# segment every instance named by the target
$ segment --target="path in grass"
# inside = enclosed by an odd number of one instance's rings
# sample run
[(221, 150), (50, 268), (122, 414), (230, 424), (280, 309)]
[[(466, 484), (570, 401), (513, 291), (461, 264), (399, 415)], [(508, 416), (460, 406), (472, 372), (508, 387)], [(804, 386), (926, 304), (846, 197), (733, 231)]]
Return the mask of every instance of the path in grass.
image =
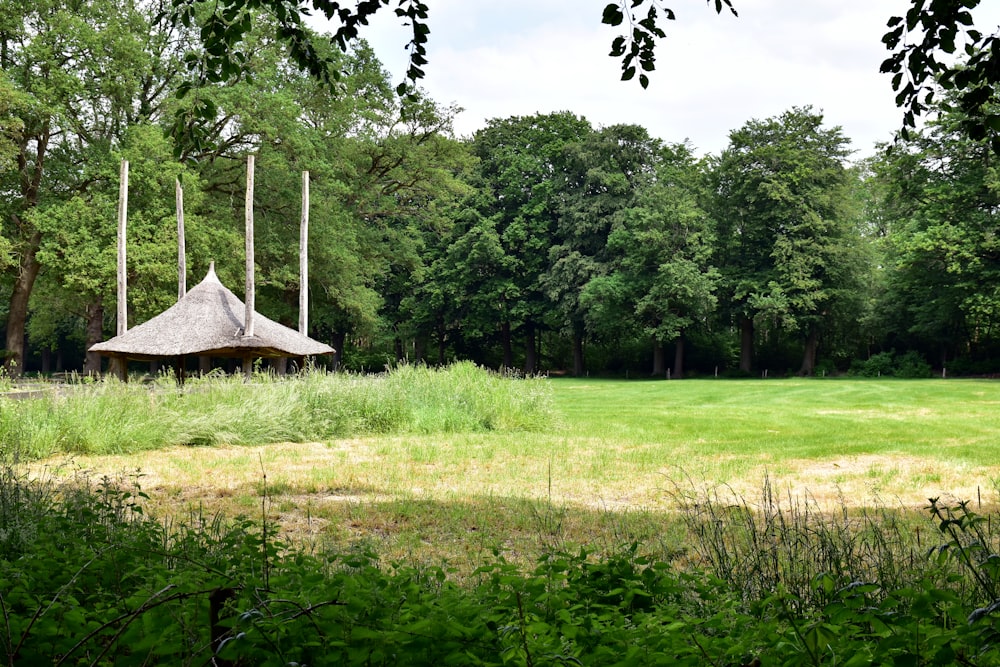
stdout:
[(675, 505), (674, 493), (712, 488), (737, 492), (753, 504), (766, 478), (780, 491), (800, 498), (807, 493), (823, 505), (880, 503), (920, 508), (931, 495), (994, 501), (1000, 465), (1000, 384), (988, 381), (729, 380), (619, 381), (558, 379), (551, 382), (561, 423), (552, 433), (505, 433), (359, 438), (329, 442), (228, 448), (184, 447), (125, 456), (77, 457), (72, 465), (103, 474), (142, 470), (141, 486), (172, 511), (198, 507), (205, 511), (260, 513), (262, 488), (268, 488), (269, 510), (290, 533), (318, 538), (392, 540), (395, 554), (440, 549), (454, 558), (456, 548), (479, 552), (499, 543), (516, 546), (518, 534), (568, 536), (574, 541), (657, 536), (657, 514)]

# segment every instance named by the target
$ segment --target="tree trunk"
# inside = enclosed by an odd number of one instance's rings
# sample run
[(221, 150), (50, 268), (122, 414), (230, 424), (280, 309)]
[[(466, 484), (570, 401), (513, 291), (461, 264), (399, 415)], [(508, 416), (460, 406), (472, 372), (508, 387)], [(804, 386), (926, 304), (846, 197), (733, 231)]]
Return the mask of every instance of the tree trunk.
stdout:
[(102, 341), (103, 337), (103, 327), (104, 311), (102, 303), (99, 298), (95, 303), (87, 305), (85, 309), (86, 325), (86, 353), (83, 371), (84, 375), (98, 375), (101, 371), (101, 357), (99, 353), (90, 351), (91, 346)]
[(513, 367), (513, 356), (511, 338), (511, 329), (510, 322), (505, 321), (501, 323), (501, 342), (503, 359), (502, 364), (502, 369), (507, 370)]
[(799, 374), (805, 376), (813, 375), (815, 371), (817, 351), (819, 342), (819, 332), (813, 329), (810, 332), (805, 342), (803, 359)]
[(52, 352), (50, 348), (46, 347), (41, 349), (41, 373), (44, 375), (48, 375), (51, 371), (51, 366)]
[(683, 378), (684, 368), (685, 338), (683, 332), (682, 332), (675, 341), (675, 351), (674, 362), (672, 372), (672, 377), (679, 380)]
[(741, 345), (740, 370), (747, 373), (751, 372), (753, 363), (753, 353), (754, 331), (753, 320), (745, 316), (741, 316), (740, 321)]
[(331, 337), (331, 347), (335, 349), (332, 362), (334, 371), (340, 370), (339, 369), (343, 359), (344, 348), (346, 341), (346, 332), (334, 332)]
[(664, 347), (660, 341), (654, 341), (652, 375), (655, 377), (659, 377), (664, 376), (666, 372)]
[(573, 372), (574, 376), (581, 377), (585, 374), (585, 369), (583, 343), (583, 335), (581, 332), (574, 330), (572, 338), (573, 358)]
[(426, 338), (423, 336), (417, 336), (414, 341), (414, 361), (419, 364), (425, 362), (426, 350)]
[(274, 365), (275, 373), (280, 376), (284, 376), (288, 374), (288, 357), (280, 357), (274, 360)]
[(446, 354), (446, 332), (443, 323), (438, 325), (438, 357), (437, 362), (438, 366), (442, 366), (445, 364)]
[(401, 338), (397, 336), (394, 339), (394, 348), (395, 358), (397, 362), (402, 362), (406, 361), (405, 352), (403, 342)]
[(533, 322), (529, 321), (525, 323), (525, 358), (524, 371), (526, 375), (532, 375), (538, 372), (538, 359), (536, 351), (536, 328)]
[[(25, 357), (25, 328), (28, 305), (34, 283), (41, 267), (36, 257), (42, 238), (41, 232), (33, 228), (18, 214), (11, 217), (15, 228), (23, 231), (25, 238), (20, 248), (21, 257), (9, 304), (5, 345), (8, 356), (4, 363), (7, 375), (17, 377), (23, 373)], [(43, 121), (43, 125), (33, 141), (34, 161), (29, 163), (28, 152), (32, 144), (27, 135), (23, 136), (17, 161), (20, 178), (20, 193), (25, 211), (37, 206), (50, 134), (49, 121)]]
[(22, 255), (18, 275), (15, 281), (9, 304), (6, 340), (7, 358), (5, 362), (6, 372), (12, 377), (18, 377), (23, 373), (25, 358), (25, 328), (29, 298), (41, 266), (35, 257), (41, 241), (41, 232), (34, 231)]

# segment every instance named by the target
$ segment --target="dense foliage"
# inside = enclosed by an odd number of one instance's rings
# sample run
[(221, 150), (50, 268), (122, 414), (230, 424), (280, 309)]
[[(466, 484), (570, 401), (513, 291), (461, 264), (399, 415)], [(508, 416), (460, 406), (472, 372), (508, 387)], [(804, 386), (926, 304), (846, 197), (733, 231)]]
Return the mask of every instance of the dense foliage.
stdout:
[[(951, 508), (932, 502), (930, 511), (940, 530), (929, 556), (888, 513), (877, 520), (830, 521), (769, 505), (763, 514), (703, 498), (683, 509), (692, 528), (691, 544), (677, 544), (674, 554), (645, 555), (636, 543), (601, 553), (552, 551), (527, 568), (508, 562), (500, 551), (462, 584), (449, 577), (448, 568), (379, 562), (378, 555), (344, 545), (341, 552), (309, 552), (276, 539), (266, 519), (222, 520), (197, 514), (165, 524), (143, 514), (145, 493), (130, 479), (92, 481), (85, 477), (67, 485), (28, 479), (8, 463), (0, 467), (0, 651), (5, 664), (169, 665), (427, 665), (591, 665), (726, 664), (741, 665), (1000, 664), (996, 642), (998, 569), (992, 525), (963, 505)], [(261, 512), (267, 516), (267, 488), (261, 497)]]
[[(0, 318), (6, 325), (6, 372), (100, 369), (101, 360), (85, 350), (114, 331), (117, 176), (120, 159), (131, 161), (129, 249), (130, 324), (143, 322), (173, 302), (176, 292), (175, 187), (183, 187), (189, 275), (193, 283), (215, 259), (222, 282), (239, 290), (242, 280), (243, 173), (246, 155), (256, 154), (257, 310), (287, 325), (297, 321), (299, 278), (296, 268), (301, 171), (310, 172), (310, 334), (338, 350), (329, 366), (368, 371), (403, 360), (444, 364), (456, 359), (532, 373), (551, 371), (669, 375), (845, 372), (875, 354), (915, 354), (937, 372), (988, 374), (1000, 368), (995, 287), (998, 178), (989, 140), (969, 135), (969, 114), (957, 93), (939, 98), (938, 116), (921, 132), (875, 156), (852, 156), (849, 138), (809, 106), (744, 123), (719, 155), (702, 156), (631, 124), (596, 127), (570, 111), (491, 120), (472, 137), (455, 139), (450, 126), (457, 109), (439, 105), (414, 88), (400, 98), (369, 46), (347, 34), (347, 50), (310, 42), (338, 76), (325, 80), (300, 71), (284, 19), (234, 4), (229, 18), (205, 15), (207, 2), (174, 3), (190, 14), (178, 21), (161, 1), (85, 0), (6, 4), (0, 40)], [(195, 83), (184, 72), (202, 67), (200, 40), (224, 19), (245, 47)]]

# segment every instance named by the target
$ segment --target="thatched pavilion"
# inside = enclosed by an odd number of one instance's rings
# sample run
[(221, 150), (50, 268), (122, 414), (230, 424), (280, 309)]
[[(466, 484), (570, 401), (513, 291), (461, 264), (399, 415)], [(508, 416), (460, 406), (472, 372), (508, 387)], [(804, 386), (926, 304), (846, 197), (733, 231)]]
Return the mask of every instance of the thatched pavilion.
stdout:
[(245, 304), (219, 281), (212, 265), (203, 281), (190, 290), (172, 306), (159, 315), (109, 340), (91, 346), (90, 350), (115, 359), (149, 361), (175, 358), (182, 377), (185, 356), (198, 356), (238, 358), (243, 360), (245, 370), (253, 358), (300, 357), (335, 353), (333, 348), (256, 313), (253, 317), (253, 335), (244, 335)]

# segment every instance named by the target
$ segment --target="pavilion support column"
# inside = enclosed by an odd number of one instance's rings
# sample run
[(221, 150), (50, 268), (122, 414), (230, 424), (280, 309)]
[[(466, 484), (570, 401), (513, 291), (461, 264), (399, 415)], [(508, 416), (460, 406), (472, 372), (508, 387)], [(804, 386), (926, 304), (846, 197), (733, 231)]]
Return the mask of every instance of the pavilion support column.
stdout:
[(175, 180), (175, 193), (177, 225), (178, 245), (178, 300), (182, 299), (186, 294), (186, 255), (183, 198), (183, 190), (179, 178)]
[(124, 356), (114, 356), (110, 358), (108, 371), (117, 377), (121, 382), (126, 383), (128, 382), (128, 358)]
[(199, 374), (204, 375), (208, 374), (212, 369), (212, 364), (211, 357), (206, 355), (199, 355), (198, 359), (199, 369)]
[(177, 355), (174, 368), (175, 374), (175, 378), (178, 385), (184, 385), (186, 378), (186, 355)]
[[(121, 335), (127, 332), (127, 259), (126, 255), (127, 237), (127, 209), (128, 195), (129, 161), (121, 160), (119, 192), (117, 238), (117, 335)], [(127, 359), (123, 357), (111, 357), (110, 370), (124, 382), (127, 382)]]
[[(246, 190), (245, 195), (245, 260), (246, 266), (244, 338), (254, 337), (254, 330), (255, 291), (254, 278), (254, 217), (253, 206), (254, 172), (255, 159), (253, 154), (247, 156)], [(253, 356), (248, 353), (243, 359), (242, 368), (245, 379), (249, 381), (252, 377), (253, 367)]]
[[(308, 279), (308, 239), (310, 196), (309, 190), (310, 178), (308, 171), (302, 171), (302, 197), (300, 227), (300, 251), (299, 255), (300, 273), (299, 318), (299, 331), (303, 336), (308, 336), (308, 306), (309, 300)], [(287, 358), (281, 367), (281, 375), (287, 374)], [(303, 363), (300, 370), (305, 370), (307, 364)]]
[(299, 318), (299, 333), (308, 336), (308, 236), (309, 214), (309, 171), (302, 171), (302, 205), (300, 225), (300, 251), (299, 255), (300, 271)]
[(254, 214), (253, 207), (254, 167), (255, 161), (253, 155), (248, 155), (247, 160), (247, 178), (245, 198), (245, 255), (246, 269), (244, 337), (252, 337), (254, 333), (255, 290), (254, 279)]

